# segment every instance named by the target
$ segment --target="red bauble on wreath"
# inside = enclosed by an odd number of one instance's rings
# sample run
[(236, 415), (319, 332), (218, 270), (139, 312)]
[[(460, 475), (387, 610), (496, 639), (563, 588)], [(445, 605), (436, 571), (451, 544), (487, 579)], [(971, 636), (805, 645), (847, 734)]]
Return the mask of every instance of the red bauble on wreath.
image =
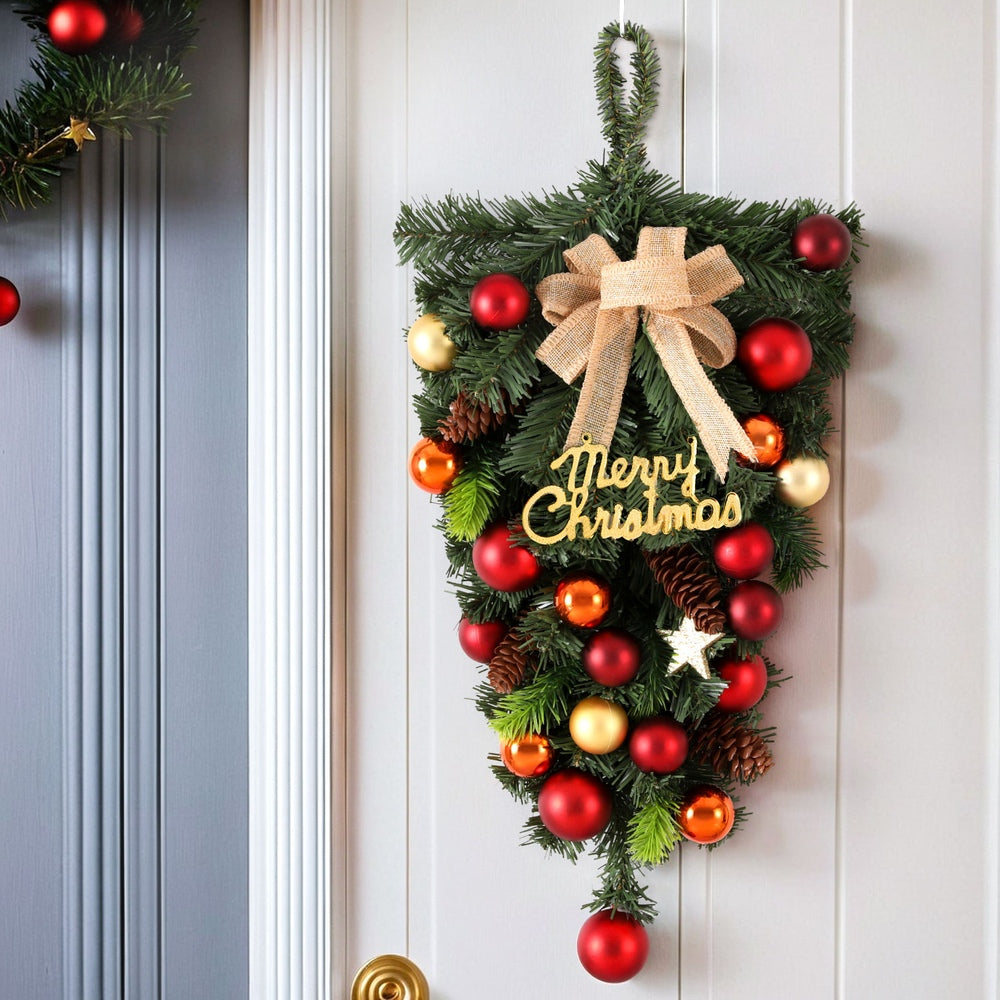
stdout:
[(780, 626), (783, 615), (783, 603), (781, 597), (773, 587), (759, 580), (749, 580), (737, 584), (730, 593), (728, 601), (728, 610), (729, 622), (733, 632), (740, 638), (754, 641), (766, 639)]
[(102, 41), (107, 28), (107, 18), (101, 6), (91, 0), (66, 0), (54, 7), (48, 15), (47, 25), (52, 44), (61, 51), (73, 55), (85, 54)]
[(575, 767), (569, 767), (552, 774), (543, 785), (538, 796), (538, 810), (542, 823), (552, 833), (564, 840), (579, 841), (588, 839), (602, 832), (610, 821), (612, 812), (612, 798), (610, 790), (597, 778)]
[(19, 310), (21, 301), (19, 293), (14, 283), (4, 277), (0, 277), (0, 326), (10, 323), (16, 316)]
[(125, 1), (114, 3), (109, 12), (109, 23), (110, 35), (117, 44), (128, 45), (135, 43), (140, 37), (145, 27), (143, 16), (136, 8), (133, 3)]
[(774, 543), (769, 531), (761, 524), (754, 522), (746, 522), (738, 526), (720, 533), (713, 545), (713, 556), (717, 566), (724, 574), (737, 580), (749, 579), (760, 575), (770, 563), (774, 554)]
[(810, 216), (802, 220), (796, 227), (792, 236), (791, 245), (793, 257), (802, 258), (802, 267), (812, 271), (821, 271), (838, 269), (844, 265), (851, 255), (852, 243), (850, 232), (845, 224), (835, 216), (824, 213)]
[(524, 284), (514, 275), (502, 272), (486, 276), (476, 283), (470, 294), (470, 310), (473, 318), (479, 325), (492, 330), (506, 330), (520, 325), (528, 315), (530, 308), (530, 295)]
[(798, 384), (808, 372), (812, 363), (812, 345), (806, 332), (797, 324), (790, 320), (778, 317), (768, 317), (751, 324), (739, 339), (737, 350), (737, 359), (750, 381), (759, 388), (771, 392), (788, 390)]
[(536, 583), (541, 573), (541, 568), (534, 554), (524, 546), (516, 544), (515, 535), (504, 522), (497, 522), (487, 528), (474, 544), (472, 554), (474, 568), (484, 583), (496, 590), (507, 592), (514, 592), (526, 589)]
[(688, 747), (688, 740), (685, 728), (672, 719), (662, 716), (643, 720), (633, 728), (629, 741), (629, 755), (638, 768), (644, 772), (658, 774), (669, 774), (681, 767), (687, 757)]
[(766, 692), (768, 677), (767, 668), (762, 656), (752, 656), (746, 659), (730, 657), (717, 664), (717, 673), (719, 678), (727, 682), (727, 686), (720, 696), (717, 705), (718, 710), (729, 713), (736, 713), (746, 711), (758, 703)]
[(583, 651), (583, 666), (590, 677), (598, 683), (608, 687), (618, 686), (628, 683), (636, 676), (641, 663), (642, 651), (640, 643), (629, 633), (619, 628), (608, 628), (595, 633), (587, 642)]
[(503, 621), (490, 621), (479, 623), (474, 623), (464, 616), (458, 625), (458, 635), (460, 646), (469, 657), (478, 662), (485, 663), (491, 659), (498, 643), (508, 633), (508, 626)]
[(588, 973), (599, 980), (609, 983), (620, 983), (631, 979), (641, 971), (648, 957), (649, 945), (647, 932), (640, 922), (627, 914), (606, 909), (594, 914), (585, 921), (578, 935), (577, 948), (579, 960)]

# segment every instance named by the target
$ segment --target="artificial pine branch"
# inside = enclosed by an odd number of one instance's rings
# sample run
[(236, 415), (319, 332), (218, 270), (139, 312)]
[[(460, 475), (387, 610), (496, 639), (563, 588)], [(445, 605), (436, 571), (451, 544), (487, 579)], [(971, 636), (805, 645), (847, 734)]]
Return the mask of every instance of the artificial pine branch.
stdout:
[(443, 495), (443, 505), (448, 536), (460, 541), (472, 542), (481, 534), (496, 512), (500, 495), (500, 476), (491, 455), (483, 450), (467, 455), (462, 468), (452, 485)]
[(633, 814), (628, 823), (629, 831), (628, 843), (631, 854), (640, 864), (655, 865), (662, 863), (682, 838), (678, 817), (681, 804), (681, 795), (661, 797), (648, 803)]

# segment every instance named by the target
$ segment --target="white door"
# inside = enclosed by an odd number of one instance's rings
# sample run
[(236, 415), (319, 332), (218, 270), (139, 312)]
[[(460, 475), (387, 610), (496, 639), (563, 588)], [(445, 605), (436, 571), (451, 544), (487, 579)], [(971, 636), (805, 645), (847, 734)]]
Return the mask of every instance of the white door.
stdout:
[[(862, 207), (869, 246), (856, 273), (857, 342), (834, 414), (842, 433), (831, 440), (834, 487), (816, 510), (829, 567), (786, 602), (786, 622), (767, 650), (794, 678), (768, 701), (767, 721), (778, 727), (777, 766), (744, 796), (754, 815), (740, 835), (712, 855), (688, 845), (649, 880), (660, 907), (647, 969), (615, 995), (754, 1000), (991, 997), (997, 996), (998, 534), (998, 407), (996, 10), (981, 0), (917, 6), (897, 0), (792, 2), (788, 0), (627, 0), (626, 15), (653, 33), (662, 59), (660, 111), (650, 134), (649, 160), (696, 190), (770, 200), (806, 196)], [(496, 743), (469, 699), (476, 671), (458, 647), (435, 508), (405, 478), (406, 457), (418, 430), (409, 408), (414, 381), (400, 335), (414, 318), (407, 272), (396, 267), (391, 235), (399, 202), (454, 191), (496, 196), (564, 186), (602, 149), (592, 83), (592, 50), (601, 26), (618, 16), (617, 5), (593, 0), (516, 0), (500, 5), (365, 0), (333, 20), (347, 66), (333, 75), (346, 116), (340, 233), (345, 303), (341, 444), (344, 541), (333, 608), (347, 617), (340, 659), (347, 699), (335, 698), (332, 759), (347, 750), (344, 822), (335, 829), (330, 924), (330, 994), (344, 996), (352, 972), (377, 954), (406, 953), (423, 968), (436, 1000), (608, 996), (578, 965), (574, 944), (594, 873), (517, 845), (525, 810), (500, 791), (485, 764)], [(309, 903), (291, 893), (291, 935), (261, 936), (294, 967)]]

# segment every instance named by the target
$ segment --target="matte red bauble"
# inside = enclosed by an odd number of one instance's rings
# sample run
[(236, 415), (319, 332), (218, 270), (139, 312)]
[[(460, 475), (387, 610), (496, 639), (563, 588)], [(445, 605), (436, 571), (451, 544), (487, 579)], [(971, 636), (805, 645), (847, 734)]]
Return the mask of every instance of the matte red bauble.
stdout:
[(688, 750), (688, 740), (685, 728), (672, 719), (663, 716), (645, 719), (633, 728), (629, 741), (629, 753), (633, 761), (639, 769), (647, 773), (664, 774), (673, 773), (685, 762)]
[(685, 796), (678, 819), (682, 834), (689, 840), (701, 844), (711, 844), (722, 840), (732, 829), (735, 819), (735, 809), (732, 799), (721, 789), (714, 786), (707, 785), (694, 788)]
[(485, 277), (476, 283), (470, 294), (470, 308), (473, 318), (479, 325), (492, 330), (505, 330), (520, 325), (527, 316), (530, 308), (530, 295), (524, 284), (513, 275), (505, 273), (496, 273)]
[(610, 687), (626, 684), (636, 676), (641, 663), (642, 651), (640, 643), (629, 633), (619, 628), (607, 628), (596, 633), (587, 641), (583, 651), (583, 666), (590, 677), (598, 683)]
[(501, 759), (505, 767), (516, 776), (524, 778), (534, 778), (541, 777), (549, 771), (552, 765), (553, 751), (549, 740), (546, 736), (538, 734), (529, 734), (515, 740), (501, 741)]
[(735, 713), (746, 711), (758, 703), (764, 695), (767, 685), (768, 675), (764, 660), (759, 656), (752, 656), (747, 659), (727, 658), (716, 665), (719, 678), (726, 681), (728, 685), (721, 695), (717, 704), (718, 709), (724, 712)]
[(508, 627), (503, 621), (490, 621), (479, 623), (474, 623), (464, 616), (458, 625), (458, 636), (461, 647), (468, 656), (477, 662), (486, 663), (491, 659), (498, 643), (507, 633)]
[(53, 45), (58, 49), (66, 53), (76, 55), (86, 53), (100, 42), (104, 36), (107, 26), (107, 18), (101, 7), (90, 0), (67, 0), (56, 5), (48, 15), (47, 26)]
[(445, 441), (440, 441), (430, 438), (423, 438), (412, 448), (409, 459), (409, 470), (412, 481), (421, 489), (432, 494), (442, 494), (452, 486), (463, 465), (461, 449), (457, 446)]
[(749, 580), (737, 584), (730, 593), (728, 601), (728, 610), (729, 622), (733, 632), (740, 638), (755, 641), (767, 638), (780, 626), (783, 615), (783, 605), (781, 597), (775, 589), (768, 584), (757, 580)]
[(639, 921), (626, 914), (606, 909), (593, 914), (582, 926), (578, 936), (577, 948), (579, 960), (586, 971), (598, 980), (610, 983), (620, 983), (629, 980), (641, 971), (648, 957), (649, 945), (647, 932)]
[(8, 279), (0, 276), (0, 326), (10, 323), (18, 313), (20, 306), (20, 295), (15, 285)]
[(784, 318), (770, 317), (754, 322), (740, 337), (737, 350), (737, 358), (748, 378), (754, 385), (766, 391), (784, 391), (797, 385), (807, 374), (812, 364), (812, 347), (808, 336), (798, 324)]
[(144, 30), (144, 20), (142, 15), (131, 2), (118, 2), (111, 7), (109, 14), (109, 26), (111, 36), (116, 43), (125, 45), (132, 44), (138, 40)]
[(767, 568), (774, 555), (774, 543), (769, 531), (761, 524), (754, 522), (746, 522), (732, 529), (719, 533), (713, 547), (713, 554), (717, 567), (726, 575), (738, 580), (750, 579), (759, 575)]
[(564, 621), (582, 628), (595, 628), (600, 624), (611, 610), (611, 588), (605, 580), (597, 576), (582, 572), (567, 575), (560, 580), (556, 587), (554, 598), (554, 605), (557, 613)]
[(852, 246), (850, 231), (841, 220), (831, 214), (817, 214), (803, 219), (795, 228), (791, 239), (792, 255), (797, 258), (804, 258), (801, 262), (803, 267), (812, 271), (821, 271), (837, 269), (843, 266), (850, 257)]
[(486, 529), (473, 545), (473, 566), (483, 582), (494, 589), (506, 592), (514, 592), (529, 588), (539, 579), (541, 568), (534, 554), (527, 548), (516, 543), (516, 536), (504, 522), (497, 522)]
[(612, 796), (610, 790), (597, 778), (574, 767), (569, 767), (552, 774), (543, 785), (538, 796), (538, 810), (543, 825), (555, 835), (565, 840), (578, 841), (586, 840), (601, 833), (610, 821), (612, 812)]

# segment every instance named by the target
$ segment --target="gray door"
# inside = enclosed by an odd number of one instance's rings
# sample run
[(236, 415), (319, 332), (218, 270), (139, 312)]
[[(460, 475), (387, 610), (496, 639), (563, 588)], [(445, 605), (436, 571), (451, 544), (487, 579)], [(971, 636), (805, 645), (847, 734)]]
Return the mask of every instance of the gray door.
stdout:
[[(102, 135), (61, 182), (54, 205), (0, 222), (0, 272), (18, 284), (23, 304), (19, 318), (0, 332), (0, 971), (2, 998), (233, 998), (247, 996), (246, 533), (246, 76), (248, 13), (243, 3), (213, 2), (188, 67), (195, 95), (178, 110), (166, 141), (143, 135), (125, 144)], [(0, 13), (0, 98), (9, 100), (29, 71), (30, 37), (8, 4)]]

